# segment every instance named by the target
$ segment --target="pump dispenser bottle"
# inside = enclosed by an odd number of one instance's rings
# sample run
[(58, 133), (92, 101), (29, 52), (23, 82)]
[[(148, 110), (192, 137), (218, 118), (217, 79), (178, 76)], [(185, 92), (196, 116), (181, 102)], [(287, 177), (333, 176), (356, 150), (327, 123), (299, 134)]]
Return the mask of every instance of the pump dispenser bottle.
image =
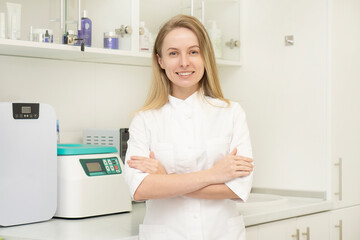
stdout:
[(91, 47), (92, 35), (92, 22), (87, 16), (87, 12), (85, 9), (83, 12), (83, 16), (81, 19), (81, 30), (78, 30), (78, 37), (79, 39), (83, 39), (85, 47)]

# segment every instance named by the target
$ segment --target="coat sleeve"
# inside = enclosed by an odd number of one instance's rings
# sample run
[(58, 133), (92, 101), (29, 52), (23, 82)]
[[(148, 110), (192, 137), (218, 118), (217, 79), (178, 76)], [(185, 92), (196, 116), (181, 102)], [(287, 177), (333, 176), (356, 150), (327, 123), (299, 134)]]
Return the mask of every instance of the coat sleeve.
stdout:
[(148, 174), (136, 169), (129, 167), (127, 163), (131, 156), (149, 156), (150, 152), (149, 148), (150, 139), (143, 118), (139, 112), (133, 119), (130, 125), (129, 130), (130, 135), (127, 143), (128, 145), (125, 160), (125, 179), (128, 185), (132, 198), (134, 197), (134, 194), (139, 186), (143, 180)]
[[(249, 132), (246, 120), (246, 116), (244, 111), (238, 103), (231, 103), (235, 105), (231, 107), (235, 108), (234, 109), (233, 130), (233, 134), (232, 139), (230, 145), (230, 152), (237, 147), (237, 155), (239, 155), (247, 157), (252, 158), (252, 151), (250, 139)], [(249, 196), (251, 189), (254, 170), (249, 176), (243, 177), (238, 178), (225, 183), (235, 194), (239, 196), (242, 201), (246, 202)]]

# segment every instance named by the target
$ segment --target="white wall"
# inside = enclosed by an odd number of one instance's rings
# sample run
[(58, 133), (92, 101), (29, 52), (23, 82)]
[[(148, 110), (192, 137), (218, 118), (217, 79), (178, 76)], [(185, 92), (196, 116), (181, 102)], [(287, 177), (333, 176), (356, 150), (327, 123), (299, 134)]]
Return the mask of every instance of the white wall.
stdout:
[(150, 83), (149, 78), (151, 70), (149, 67), (139, 67), (62, 61), (0, 56), (0, 70), (1, 74), (0, 83), (0, 101), (42, 102), (51, 104), (55, 109), (60, 122), (61, 142), (81, 142), (82, 134), (82, 130), (86, 128), (115, 128), (128, 127), (132, 117), (132, 113), (142, 106), (147, 94), (147, 89)]

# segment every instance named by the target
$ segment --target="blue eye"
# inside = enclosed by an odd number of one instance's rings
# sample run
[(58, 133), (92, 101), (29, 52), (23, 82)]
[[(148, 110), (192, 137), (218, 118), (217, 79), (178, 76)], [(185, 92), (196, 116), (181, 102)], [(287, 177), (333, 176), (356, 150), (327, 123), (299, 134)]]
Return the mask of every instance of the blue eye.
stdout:
[(200, 54), (199, 53), (199, 51), (195, 50), (193, 50), (189, 53), (192, 55)]
[(169, 54), (170, 56), (174, 56), (178, 54), (175, 52), (170, 52)]

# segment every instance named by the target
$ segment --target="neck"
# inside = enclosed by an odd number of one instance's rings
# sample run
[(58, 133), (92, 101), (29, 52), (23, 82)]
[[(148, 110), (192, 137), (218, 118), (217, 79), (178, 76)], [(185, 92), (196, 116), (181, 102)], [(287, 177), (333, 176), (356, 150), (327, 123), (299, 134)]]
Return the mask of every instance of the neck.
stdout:
[(199, 90), (199, 86), (195, 86), (191, 88), (178, 88), (174, 86), (173, 87), (171, 94), (174, 97), (183, 100), (187, 99), (189, 97), (197, 91)]

